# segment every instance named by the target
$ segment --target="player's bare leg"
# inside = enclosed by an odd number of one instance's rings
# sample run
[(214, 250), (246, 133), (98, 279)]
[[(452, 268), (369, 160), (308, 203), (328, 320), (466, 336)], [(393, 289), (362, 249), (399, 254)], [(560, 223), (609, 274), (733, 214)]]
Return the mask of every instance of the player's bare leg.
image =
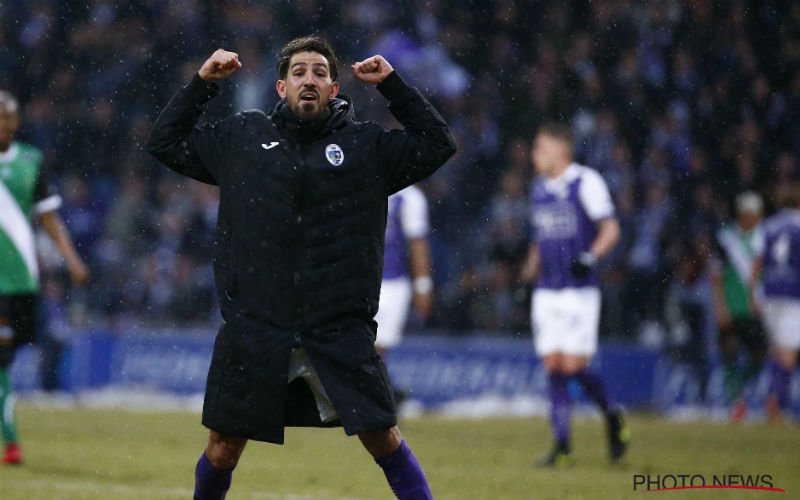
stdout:
[(209, 435), (208, 446), (198, 461), (196, 471), (194, 500), (224, 500), (231, 483), (233, 470), (236, 466), (247, 443), (247, 439), (235, 436), (219, 433), (212, 430)]
[(418, 461), (403, 439), (398, 428), (395, 426), (388, 429), (363, 433), (358, 436), (364, 446), (383, 470), (389, 484), (396, 497), (401, 500), (433, 500), (425, 475)]
[(247, 439), (235, 436), (219, 433), (214, 430), (210, 431), (208, 444), (205, 452), (214, 467), (219, 470), (233, 469), (237, 465), (247, 443)]
[(587, 356), (567, 354), (560, 354), (560, 368), (561, 372), (568, 376), (574, 376), (583, 371), (588, 367), (589, 359)]
[(357, 435), (365, 448), (375, 459), (389, 455), (398, 449), (402, 441), (402, 436), (397, 426), (388, 429), (364, 433)]

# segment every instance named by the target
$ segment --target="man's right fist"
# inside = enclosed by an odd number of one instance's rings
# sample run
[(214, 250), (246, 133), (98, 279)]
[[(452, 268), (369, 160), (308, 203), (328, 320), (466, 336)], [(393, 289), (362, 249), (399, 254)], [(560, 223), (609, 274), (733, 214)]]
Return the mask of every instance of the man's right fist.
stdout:
[(242, 67), (237, 53), (226, 51), (222, 49), (218, 49), (206, 60), (198, 72), (199, 76), (207, 82), (211, 82), (227, 78)]

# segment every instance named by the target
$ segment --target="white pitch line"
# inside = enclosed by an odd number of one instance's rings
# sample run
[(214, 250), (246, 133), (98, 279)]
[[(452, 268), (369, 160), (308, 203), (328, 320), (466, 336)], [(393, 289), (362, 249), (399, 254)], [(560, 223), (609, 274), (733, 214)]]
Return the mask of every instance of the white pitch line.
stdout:
[[(193, 489), (177, 487), (160, 487), (147, 485), (133, 486), (117, 483), (107, 483), (79, 481), (25, 480), (15, 480), (4, 487), (11, 487), (11, 490), (45, 490), (56, 489), (62, 491), (78, 492), (97, 491), (95, 492), (130, 494), (139, 497), (144, 493), (160, 495), (176, 498), (192, 498)], [(242, 494), (235, 492), (235, 486), (231, 493), (234, 498), (246, 500), (377, 500), (364, 498), (348, 497), (323, 497), (293, 494), (259, 493)]]

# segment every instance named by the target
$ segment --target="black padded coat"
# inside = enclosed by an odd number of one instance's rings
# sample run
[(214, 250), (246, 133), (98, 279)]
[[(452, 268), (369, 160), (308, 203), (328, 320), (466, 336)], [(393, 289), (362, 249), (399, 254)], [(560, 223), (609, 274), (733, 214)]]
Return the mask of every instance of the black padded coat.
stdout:
[(210, 429), (259, 440), (283, 442), (283, 425), (320, 425), (306, 384), (286, 384), (290, 349), (305, 348), (349, 435), (389, 427), (396, 421), (394, 399), (388, 386), (385, 368), (373, 346), (376, 328), (373, 318), (377, 310), (382, 270), (387, 197), (435, 172), (456, 151), (454, 139), (445, 121), (422, 95), (394, 71), (377, 88), (404, 129), (385, 131), (379, 124), (355, 121), (352, 103), (346, 98), (331, 99), (328, 119), (312, 126), (298, 122), (283, 101), (269, 115), (259, 111), (244, 111), (216, 123), (197, 125), (206, 103), (220, 91), (197, 76), (181, 88), (158, 117), (148, 141), (148, 151), (168, 167), (193, 179), (220, 186), (220, 202), (214, 256), (215, 280), (224, 323), (218, 333), (206, 391), (203, 422)]

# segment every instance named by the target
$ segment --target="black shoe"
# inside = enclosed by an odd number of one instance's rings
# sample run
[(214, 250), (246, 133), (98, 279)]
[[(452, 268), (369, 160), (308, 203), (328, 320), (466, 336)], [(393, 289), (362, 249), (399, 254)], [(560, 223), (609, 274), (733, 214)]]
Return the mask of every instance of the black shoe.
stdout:
[(630, 439), (630, 433), (624, 422), (622, 411), (613, 411), (608, 414), (607, 419), (607, 425), (609, 444), (610, 458), (612, 462), (618, 462), (626, 453)]
[(566, 467), (573, 464), (573, 460), (570, 451), (569, 446), (557, 443), (554, 447), (551, 452), (543, 456), (536, 460), (535, 465), (541, 467)]

